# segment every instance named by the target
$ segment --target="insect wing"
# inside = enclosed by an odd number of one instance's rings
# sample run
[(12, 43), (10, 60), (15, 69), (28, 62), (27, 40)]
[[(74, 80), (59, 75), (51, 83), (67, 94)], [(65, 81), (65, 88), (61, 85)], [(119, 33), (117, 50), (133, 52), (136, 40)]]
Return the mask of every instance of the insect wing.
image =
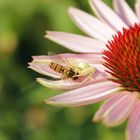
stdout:
[(62, 65), (65, 66), (66, 65), (64, 59), (65, 58), (60, 57), (62, 56), (53, 52), (48, 51), (50, 52), (48, 52), (48, 57), (49, 57), (51, 61)]

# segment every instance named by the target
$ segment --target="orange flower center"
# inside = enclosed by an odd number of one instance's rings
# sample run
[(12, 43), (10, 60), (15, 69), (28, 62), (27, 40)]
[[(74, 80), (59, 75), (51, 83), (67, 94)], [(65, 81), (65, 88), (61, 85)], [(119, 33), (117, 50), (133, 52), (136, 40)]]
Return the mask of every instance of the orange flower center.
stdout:
[(106, 50), (102, 53), (106, 56), (103, 57), (105, 61), (104, 66), (105, 66), (109, 69), (106, 71), (112, 75), (112, 76), (111, 80), (115, 82), (120, 83), (122, 87), (129, 91), (136, 91), (140, 92), (140, 25), (136, 24), (132, 27), (129, 27), (129, 29), (123, 29), (123, 33), (119, 32), (114, 36), (113, 35), (113, 40), (107, 42), (109, 43), (105, 46), (107, 46), (108, 50)]

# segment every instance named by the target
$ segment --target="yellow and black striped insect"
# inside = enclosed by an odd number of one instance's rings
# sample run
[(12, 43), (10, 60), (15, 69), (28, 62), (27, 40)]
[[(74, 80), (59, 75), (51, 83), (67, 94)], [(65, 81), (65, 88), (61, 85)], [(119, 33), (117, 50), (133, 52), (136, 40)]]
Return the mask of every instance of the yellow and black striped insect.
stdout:
[[(93, 75), (96, 71), (95, 67), (91, 66), (87, 63), (83, 62), (77, 62), (73, 59), (65, 59), (67, 58), (62, 59), (62, 58), (58, 56), (60, 55), (54, 55), (54, 53), (52, 52), (50, 52), (47, 54), (55, 57), (55, 60), (52, 59), (52, 60), (48, 65), (51, 69), (58, 73), (62, 75), (61, 78), (62, 79), (66, 79), (71, 78), (73, 80), (77, 80), (79, 77), (87, 75), (84, 81), (85, 81), (91, 78), (92, 80), (92, 73)], [(60, 62), (56, 60), (60, 60), (61, 63), (58, 63)], [(66, 65), (61, 64), (62, 62)]]
[(72, 78), (74, 80), (78, 79), (78, 77), (79, 73), (76, 71), (73, 70), (75, 69), (68, 67), (64, 66), (54, 62), (50, 62), (49, 65), (49, 67), (55, 71), (56, 72), (62, 74), (61, 80), (62, 79)]

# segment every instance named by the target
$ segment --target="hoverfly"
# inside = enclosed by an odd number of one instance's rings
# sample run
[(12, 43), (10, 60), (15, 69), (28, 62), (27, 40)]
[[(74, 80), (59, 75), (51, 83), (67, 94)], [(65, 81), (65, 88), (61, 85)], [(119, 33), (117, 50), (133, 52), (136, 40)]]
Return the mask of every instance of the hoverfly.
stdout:
[(68, 67), (64, 66), (52, 61), (49, 65), (50, 68), (54, 70), (54, 71), (59, 73), (62, 74), (61, 80), (62, 79), (72, 78), (74, 80), (78, 79), (78, 77), (79, 73), (73, 70), (73, 68)]
[[(59, 55), (57, 55), (59, 61), (60, 59), (63, 63), (61, 64), (55, 60), (53, 60), (49, 63), (48, 64), (49, 67), (54, 71), (62, 75), (61, 78), (62, 79), (69, 79), (69, 78), (73, 80), (77, 80), (79, 77), (84, 76), (88, 76), (83, 80), (85, 81), (89, 79), (90, 78), (92, 78), (92, 74), (96, 72), (96, 71), (95, 67), (91, 66), (87, 63), (81, 62), (76, 62), (74, 59), (70, 58), (71, 59), (66, 58), (62, 59), (64, 58), (59, 57)], [(65, 65), (62, 64), (64, 63)]]

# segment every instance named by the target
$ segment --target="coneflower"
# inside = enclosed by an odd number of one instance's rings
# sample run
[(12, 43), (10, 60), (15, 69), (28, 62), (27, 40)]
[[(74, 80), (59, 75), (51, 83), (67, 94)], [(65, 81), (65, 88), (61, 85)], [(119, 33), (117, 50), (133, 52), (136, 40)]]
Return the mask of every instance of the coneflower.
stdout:
[[(30, 68), (45, 75), (47, 75), (57, 79), (58, 80), (53, 80), (38, 78), (38, 81), (45, 86), (58, 89), (70, 90), (63, 94), (57, 95), (46, 100), (45, 101), (46, 103), (58, 106), (78, 106), (90, 104), (106, 99), (105, 103), (101, 106), (95, 115), (92, 121), (101, 121), (107, 126), (116, 126), (128, 119), (128, 125), (126, 131), (126, 140), (140, 140), (140, 0), (136, 1), (135, 7), (136, 15), (133, 11), (124, 0), (113, 0), (113, 4), (115, 12), (100, 0), (90, 0), (90, 4), (92, 8), (95, 12), (99, 19), (90, 15), (85, 12), (75, 8), (70, 8), (69, 11), (71, 17), (75, 24), (90, 37), (83, 36), (60, 32), (47, 32), (46, 37), (57, 43), (58, 43), (75, 52), (82, 53), (80, 54), (62, 54), (50, 56), (37, 56), (33, 57), (33, 61), (29, 65)], [(90, 68), (94, 70), (90, 76), (90, 72), (85, 74), (81, 76), (77, 75), (77, 80), (70, 78), (62, 79), (62, 73), (57, 72), (50, 68), (49, 64), (52, 62), (56, 62), (58, 64), (65, 67), (69, 66), (66, 61), (73, 62), (75, 67), (81, 64), (86, 64)]]

